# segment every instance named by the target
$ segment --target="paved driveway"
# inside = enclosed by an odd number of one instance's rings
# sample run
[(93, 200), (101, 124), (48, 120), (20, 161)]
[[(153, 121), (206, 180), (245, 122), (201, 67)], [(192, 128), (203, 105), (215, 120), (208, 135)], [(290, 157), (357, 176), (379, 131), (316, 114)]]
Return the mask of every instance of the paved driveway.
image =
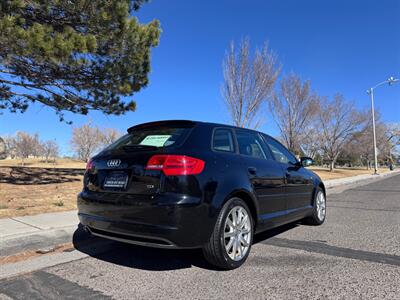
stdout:
[[(249, 258), (241, 268), (231, 271), (219, 271), (211, 269), (202, 258), (201, 252), (196, 250), (184, 251), (150, 249), (111, 242), (107, 242), (99, 246), (105, 250), (90, 257), (0, 281), (0, 299), (32, 299), (36, 298), (55, 299), (72, 298), (98, 299), (107, 298), (123, 299), (178, 298), (186, 299), (193, 298), (209, 299), (213, 298), (264, 299), (302, 299), (311, 298), (326, 299), (400, 299), (400, 175), (377, 182), (348, 190), (342, 193), (329, 196), (327, 222), (322, 226), (317, 227), (292, 224), (257, 236)], [(91, 249), (80, 248), (80, 238), (75, 239), (76, 248), (91, 254)]]

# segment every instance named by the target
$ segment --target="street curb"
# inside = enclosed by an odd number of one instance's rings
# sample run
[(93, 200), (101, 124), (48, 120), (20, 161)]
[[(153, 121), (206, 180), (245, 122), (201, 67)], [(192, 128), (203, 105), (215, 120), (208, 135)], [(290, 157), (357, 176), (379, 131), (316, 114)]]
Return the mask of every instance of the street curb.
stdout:
[[(77, 248), (71, 251), (67, 250), (62, 252), (56, 253), (49, 252), (33, 258), (12, 263), (7, 263), (0, 266), (0, 280), (46, 268), (65, 263), (82, 259), (94, 255), (98, 255), (108, 251), (113, 244), (117, 243), (117, 242), (100, 238), (96, 238), (83, 231), (81, 228), (77, 227), (72, 234), (68, 237), (67, 242), (70, 242)], [(59, 244), (51, 245), (56, 248)], [(79, 246), (75, 246), (76, 242)]]
[(37, 250), (42, 248), (53, 247), (64, 243), (71, 242), (72, 237), (78, 226), (71, 226), (49, 230), (45, 230), (28, 233), (23, 235), (9, 236), (3, 239), (2, 240), (2, 244), (0, 248), (0, 256), (7, 256), (16, 254), (22, 252), (32, 250)]
[(66, 252), (40, 256), (35, 258), (24, 261), (2, 265), (0, 269), (0, 280), (11, 277), (26, 273), (28, 273), (44, 268), (50, 267), (61, 264), (88, 257), (88, 255), (79, 251), (75, 250), (68, 253)]
[(400, 170), (396, 170), (391, 172), (383, 173), (378, 175), (368, 174), (360, 175), (349, 177), (328, 180), (324, 181), (324, 184), (327, 189), (337, 187), (339, 186), (352, 184), (370, 180), (369, 182), (370, 182), (394, 176), (400, 174)]

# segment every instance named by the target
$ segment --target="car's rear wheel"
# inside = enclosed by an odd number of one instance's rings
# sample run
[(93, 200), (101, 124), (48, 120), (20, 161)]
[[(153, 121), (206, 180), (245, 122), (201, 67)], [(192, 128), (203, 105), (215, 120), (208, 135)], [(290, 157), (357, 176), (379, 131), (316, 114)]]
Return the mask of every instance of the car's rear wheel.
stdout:
[(322, 189), (318, 187), (315, 194), (313, 210), (312, 215), (305, 219), (305, 223), (307, 224), (314, 225), (320, 225), (324, 223), (326, 216), (326, 198), (324, 193)]
[(238, 267), (244, 263), (248, 256), (251, 248), (253, 237), (253, 222), (250, 211), (245, 202), (239, 198), (232, 198), (224, 205), (217, 220), (214, 230), (210, 239), (206, 246), (203, 249), (204, 256), (211, 264), (224, 269), (233, 269)]

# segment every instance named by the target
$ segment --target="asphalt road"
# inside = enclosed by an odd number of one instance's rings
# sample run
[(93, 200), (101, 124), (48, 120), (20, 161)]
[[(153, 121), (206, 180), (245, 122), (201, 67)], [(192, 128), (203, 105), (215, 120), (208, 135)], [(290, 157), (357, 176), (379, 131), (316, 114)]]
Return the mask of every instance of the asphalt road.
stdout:
[(187, 251), (151, 249), (111, 242), (103, 242), (96, 238), (89, 239), (90, 243), (97, 243), (100, 253), (87, 246), (87, 239), (82, 232), (76, 232), (75, 247), (91, 255), (89, 257), (0, 281), (0, 299), (139, 299), (165, 298), (184, 299), (244, 298), (254, 299), (400, 299), (400, 175), (381, 181), (358, 187), (328, 197), (327, 219), (324, 225), (318, 227), (292, 224), (257, 236), (248, 260), (241, 268), (231, 271), (220, 271), (212, 269), (203, 259), (200, 251), (194, 250)]

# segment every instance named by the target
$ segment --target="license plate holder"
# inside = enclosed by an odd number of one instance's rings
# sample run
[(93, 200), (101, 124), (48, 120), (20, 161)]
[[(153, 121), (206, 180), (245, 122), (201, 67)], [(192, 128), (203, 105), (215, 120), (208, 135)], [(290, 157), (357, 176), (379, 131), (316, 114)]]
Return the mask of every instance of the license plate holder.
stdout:
[(127, 184), (128, 180), (128, 174), (124, 172), (119, 171), (117, 172), (112, 172), (107, 175), (104, 181), (103, 186), (104, 189), (122, 189), (120, 190), (126, 189)]

